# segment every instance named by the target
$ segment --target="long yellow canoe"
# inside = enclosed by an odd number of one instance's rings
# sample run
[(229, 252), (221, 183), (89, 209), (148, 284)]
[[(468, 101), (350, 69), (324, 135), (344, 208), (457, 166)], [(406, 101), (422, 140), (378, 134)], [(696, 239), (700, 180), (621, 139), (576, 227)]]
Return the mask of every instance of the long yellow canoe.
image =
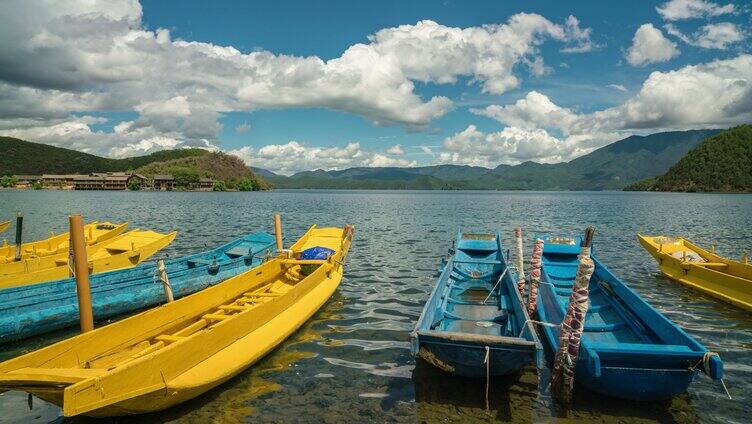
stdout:
[[(139, 263), (147, 259), (170, 244), (176, 236), (176, 232), (165, 234), (152, 231), (133, 230), (105, 241), (87, 247), (87, 252), (90, 274), (133, 267)], [(32, 284), (71, 277), (69, 262), (69, 252), (62, 253), (40, 257), (31, 257), (15, 262), (0, 264), (0, 289)]]
[[(343, 264), (351, 243), (351, 228), (317, 228), (313, 226), (290, 248), (296, 253), (313, 246), (332, 248), (335, 252), (328, 260), (308, 261), (279, 257), (203, 291), (0, 364), (0, 390), (22, 390), (62, 407), (64, 415), (115, 416), (159, 411), (195, 397), (231, 378), (266, 355), (306, 322), (335, 292), (343, 276)], [(301, 269), (305, 265), (317, 266), (308, 276), (302, 276)]]
[(11, 221), (6, 221), (4, 222), (0, 222), (0, 233), (4, 232), (10, 225), (11, 223)]
[(714, 253), (703, 249), (685, 239), (660, 236), (644, 236), (638, 234), (638, 238), (643, 247), (656, 259), (663, 275), (682, 284), (739, 307), (752, 311), (752, 267), (746, 258), (741, 262), (722, 257)]
[[(69, 248), (69, 234), (68, 232), (57, 235), (51, 233), (49, 238), (39, 241), (24, 243), (22, 245), (22, 258), (39, 257), (48, 256), (68, 252)], [(83, 226), (87, 245), (91, 246), (109, 240), (122, 234), (127, 229), (128, 223), (116, 224), (108, 222), (95, 222)], [(14, 262), (16, 254), (16, 246), (8, 243), (5, 239), (0, 249), (0, 269), (3, 263)]]

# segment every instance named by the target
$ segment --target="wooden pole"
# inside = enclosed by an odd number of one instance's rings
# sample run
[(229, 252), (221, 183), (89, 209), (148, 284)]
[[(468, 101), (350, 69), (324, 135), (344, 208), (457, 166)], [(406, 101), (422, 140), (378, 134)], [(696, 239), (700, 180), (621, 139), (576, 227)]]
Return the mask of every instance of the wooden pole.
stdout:
[(21, 212), (18, 212), (16, 219), (16, 235), (15, 242), (16, 246), (15, 255), (15, 261), (20, 261), (22, 257), (22, 242), (23, 216)]
[(73, 253), (74, 272), (76, 281), (76, 287), (79, 307), (80, 325), (81, 332), (83, 333), (94, 330), (90, 288), (89, 282), (88, 257), (86, 249), (86, 242), (84, 232), (82, 215), (71, 215), (69, 218), (71, 246)]
[(160, 259), (157, 262), (159, 277), (163, 285), (163, 287), (168, 303), (174, 301), (174, 298), (170, 282), (164, 264), (164, 260)]
[(274, 220), (275, 234), (277, 251), (280, 252), (283, 250), (282, 233), (281, 218), (280, 214), (274, 214)]

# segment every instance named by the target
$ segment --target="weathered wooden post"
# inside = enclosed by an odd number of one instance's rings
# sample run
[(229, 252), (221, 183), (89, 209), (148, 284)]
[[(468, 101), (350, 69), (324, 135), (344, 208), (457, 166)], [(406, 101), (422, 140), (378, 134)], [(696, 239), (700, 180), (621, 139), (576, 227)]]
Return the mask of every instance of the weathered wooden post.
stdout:
[(537, 295), (540, 284), (541, 276), (542, 257), (544, 245), (544, 240), (540, 239), (536, 239), (535, 242), (533, 252), (531, 259), (531, 266), (529, 291), (528, 306), (528, 311), (531, 317), (535, 316), (535, 313), (537, 305)]
[(15, 242), (16, 246), (15, 255), (15, 261), (20, 261), (22, 257), (22, 242), (23, 216), (21, 212), (18, 212), (16, 219), (16, 235)]
[(274, 214), (274, 219), (275, 235), (277, 251), (280, 252), (283, 250), (282, 233), (281, 219), (281, 215), (277, 213), (278, 214)]
[(526, 282), (525, 280), (524, 263), (523, 252), (522, 231), (518, 226), (515, 230), (516, 252), (516, 262), (518, 277), (517, 285), (518, 291), (523, 300), (525, 295), (525, 286)]
[(158, 259), (157, 264), (159, 277), (162, 283), (163, 287), (168, 303), (174, 301), (174, 298), (171, 286), (165, 267), (163, 259)]
[(91, 295), (89, 281), (88, 258), (82, 218), (81, 215), (72, 215), (69, 217), (70, 235), (70, 243), (73, 255), (73, 264), (79, 308), (80, 326), (81, 332), (83, 333), (93, 330), (93, 315), (91, 301)]
[(556, 353), (552, 371), (551, 384), (552, 394), (560, 401), (566, 403), (570, 402), (574, 382), (576, 365), (582, 335), (584, 330), (585, 320), (589, 304), (589, 281), (594, 271), (594, 264), (590, 256), (590, 248), (594, 232), (594, 227), (588, 227), (581, 248), (577, 273), (572, 289), (568, 308), (559, 331), (559, 345)]

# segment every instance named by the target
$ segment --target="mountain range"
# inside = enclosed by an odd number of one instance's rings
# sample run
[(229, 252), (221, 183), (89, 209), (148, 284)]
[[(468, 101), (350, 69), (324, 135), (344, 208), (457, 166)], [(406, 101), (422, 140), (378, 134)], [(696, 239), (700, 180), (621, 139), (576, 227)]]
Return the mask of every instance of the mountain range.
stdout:
[(549, 164), (526, 162), (516, 165), (500, 165), (492, 169), (474, 166), (456, 165), (440, 165), (408, 168), (394, 167), (358, 167), (341, 170), (320, 170), (300, 172), (290, 176), (279, 175), (261, 168), (251, 168), (254, 172), (272, 183), (278, 188), (377, 189), (421, 189), (534, 190), (619, 190), (632, 183), (664, 173), (704, 139), (718, 134), (721, 130), (698, 130), (665, 132), (644, 136), (631, 136), (568, 162)]

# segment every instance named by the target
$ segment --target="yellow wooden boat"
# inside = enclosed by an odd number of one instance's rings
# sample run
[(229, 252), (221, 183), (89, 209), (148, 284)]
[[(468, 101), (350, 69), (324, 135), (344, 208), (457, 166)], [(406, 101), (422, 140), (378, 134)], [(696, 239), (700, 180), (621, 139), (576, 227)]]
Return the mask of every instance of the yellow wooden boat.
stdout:
[(746, 254), (741, 262), (719, 256), (712, 251), (705, 250), (685, 239), (662, 236), (644, 236), (638, 234), (638, 238), (643, 247), (656, 259), (663, 275), (689, 287), (739, 307), (752, 311), (752, 267)]
[[(167, 246), (175, 239), (176, 232), (165, 234), (152, 231), (133, 230), (108, 240), (87, 247), (87, 252), (90, 274), (133, 267)], [(0, 289), (8, 288), (66, 278), (71, 276), (69, 264), (69, 252), (39, 257), (30, 257), (19, 261), (0, 264)]]
[[(39, 257), (48, 256), (68, 252), (69, 248), (69, 234), (68, 232), (57, 235), (51, 232), (49, 238), (39, 241), (24, 243), (22, 245), (22, 258)], [(122, 234), (127, 229), (128, 223), (116, 224), (108, 222), (96, 222), (96, 221), (84, 226), (84, 233), (88, 247), (109, 240)], [(0, 264), (15, 261), (16, 253), (16, 246), (4, 239), (2, 247), (0, 245)]]
[(10, 227), (11, 221), (6, 221), (4, 222), (0, 222), (0, 233), (5, 231), (5, 230)]
[[(0, 364), (0, 391), (22, 390), (62, 407), (64, 415), (116, 416), (158, 411), (191, 399), (224, 382), (254, 363), (281, 343), (311, 317), (334, 293), (342, 279), (344, 262), (352, 239), (351, 227), (318, 229), (314, 225), (292, 247), (292, 258), (279, 257), (203, 291)], [(311, 261), (295, 259), (300, 251), (316, 246), (326, 247), (335, 251), (327, 260)], [(316, 267), (309, 275), (303, 276), (301, 266)]]

